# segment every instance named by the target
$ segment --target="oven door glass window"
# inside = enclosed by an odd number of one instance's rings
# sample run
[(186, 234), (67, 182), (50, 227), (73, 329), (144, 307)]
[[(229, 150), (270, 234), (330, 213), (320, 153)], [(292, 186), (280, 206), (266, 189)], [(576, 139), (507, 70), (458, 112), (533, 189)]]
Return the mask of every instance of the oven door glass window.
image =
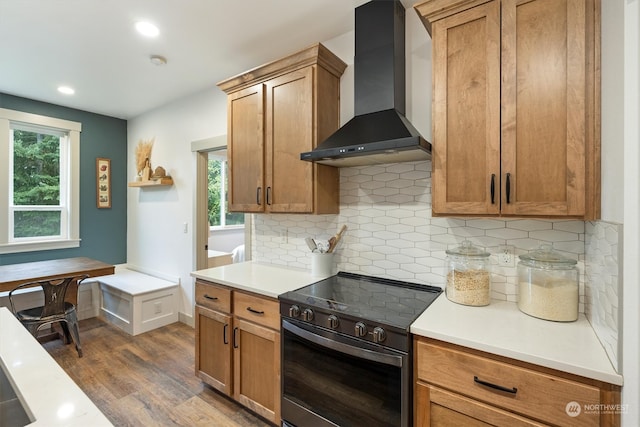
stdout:
[[(377, 353), (381, 349), (366, 343), (325, 330), (320, 331), (320, 340), (311, 337), (318, 328), (314, 328), (314, 332), (304, 329), (305, 325), (289, 328), (283, 324), (283, 398), (339, 426), (402, 426), (402, 411), (403, 381), (402, 367), (407, 363), (407, 357), (402, 353), (386, 350), (386, 354)], [(283, 406), (283, 419), (295, 425), (297, 420), (288, 419)], [(298, 335), (302, 331), (304, 336)], [(337, 350), (334, 343), (338, 343)]]

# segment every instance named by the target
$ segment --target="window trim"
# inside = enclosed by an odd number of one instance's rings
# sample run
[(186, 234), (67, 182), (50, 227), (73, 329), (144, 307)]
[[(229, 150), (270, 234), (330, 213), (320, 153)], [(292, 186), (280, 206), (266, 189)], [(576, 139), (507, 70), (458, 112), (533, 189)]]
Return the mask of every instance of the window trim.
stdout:
[(9, 153), (11, 123), (40, 126), (59, 130), (68, 134), (69, 142), (69, 182), (68, 237), (57, 239), (38, 239), (37, 241), (9, 242), (9, 194), (11, 177), (8, 172), (10, 159), (8, 155), (0, 155), (0, 171), (7, 171), (7, 173), (0, 173), (0, 210), (6, 214), (0, 216), (0, 254), (71, 248), (80, 246), (79, 218), (80, 206), (80, 141), (81, 123), (45, 116), (0, 108), (0, 153)]

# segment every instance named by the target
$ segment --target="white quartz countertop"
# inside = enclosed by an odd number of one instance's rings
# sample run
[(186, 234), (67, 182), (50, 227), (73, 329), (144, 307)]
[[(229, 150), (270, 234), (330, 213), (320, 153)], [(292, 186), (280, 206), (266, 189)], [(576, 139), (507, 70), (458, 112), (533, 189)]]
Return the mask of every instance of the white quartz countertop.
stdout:
[(6, 307), (0, 307), (0, 359), (3, 369), (16, 389), (16, 392), (32, 421), (28, 426), (42, 426), (51, 427), (55, 426), (82, 427), (113, 426), (94, 404), (47, 352), (26, 330)]
[(582, 314), (576, 322), (554, 322), (538, 319), (520, 312), (515, 303), (492, 301), (490, 305), (482, 307), (475, 307), (460, 305), (449, 301), (443, 292), (411, 326), (412, 333), (546, 367), (617, 385), (623, 385), (623, 377), (614, 370), (604, 350), (590, 324)]
[[(582, 314), (576, 322), (565, 323), (546, 321), (529, 316), (519, 311), (515, 303), (492, 301), (488, 307), (473, 307), (456, 304), (448, 300), (443, 292), (411, 326), (410, 331), (414, 334), (436, 339), (538, 365), (622, 386), (623, 378), (613, 368), (603, 348), (589, 323)], [(309, 271), (249, 261), (192, 272), (193, 277), (226, 285), (239, 289), (275, 298), (286, 292), (297, 289), (325, 278), (311, 275)]]
[(300, 288), (323, 279), (328, 276), (314, 276), (307, 270), (291, 268), (259, 263), (252, 261), (244, 262), (195, 271), (190, 274), (196, 278), (221, 284), (254, 293), (275, 298), (286, 292)]

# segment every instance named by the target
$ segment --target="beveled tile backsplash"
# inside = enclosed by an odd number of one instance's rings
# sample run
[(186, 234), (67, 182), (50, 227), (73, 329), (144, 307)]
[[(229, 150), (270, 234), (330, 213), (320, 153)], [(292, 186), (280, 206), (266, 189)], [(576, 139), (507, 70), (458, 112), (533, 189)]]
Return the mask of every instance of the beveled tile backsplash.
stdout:
[[(580, 313), (588, 312), (593, 324), (595, 307), (607, 304), (597, 312), (612, 313), (610, 299), (618, 295), (616, 279), (608, 278), (603, 285), (606, 289), (616, 287), (615, 291), (606, 291), (593, 301), (587, 302), (584, 295), (591, 296), (589, 284), (585, 293), (585, 272), (601, 272), (606, 269), (585, 268), (586, 261), (608, 266), (606, 271), (615, 270), (610, 264), (617, 264), (620, 257), (601, 259), (600, 253), (586, 254), (592, 246), (584, 244), (589, 232), (589, 241), (611, 235), (610, 225), (602, 225), (605, 231), (601, 232), (599, 224), (575, 220), (514, 219), (494, 218), (432, 218), (431, 213), (431, 161), (345, 168), (340, 169), (340, 213), (336, 215), (253, 215), (253, 259), (262, 262), (310, 269), (310, 252), (303, 238), (310, 237), (326, 242), (345, 223), (348, 228), (336, 250), (334, 270), (352, 272), (444, 287), (446, 249), (456, 247), (464, 240), (468, 240), (492, 253), (492, 299), (516, 302), (517, 293), (517, 256), (537, 248), (542, 244), (549, 244), (564, 255), (577, 260), (580, 273)], [(512, 267), (499, 266), (497, 256), (502, 245), (514, 246), (516, 256)], [(607, 346), (616, 347), (618, 342), (612, 342), (611, 336), (617, 336), (617, 323), (610, 320), (614, 314), (597, 317), (600, 324), (606, 324)], [(621, 247), (621, 243), (613, 242), (611, 247)], [(599, 336), (604, 332), (594, 328)]]

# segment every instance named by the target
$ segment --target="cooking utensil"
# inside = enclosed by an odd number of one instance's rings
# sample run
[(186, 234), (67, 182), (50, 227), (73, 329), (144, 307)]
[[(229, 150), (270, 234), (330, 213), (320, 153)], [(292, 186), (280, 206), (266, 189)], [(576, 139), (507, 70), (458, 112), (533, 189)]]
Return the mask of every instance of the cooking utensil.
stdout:
[(333, 252), (333, 251), (337, 245), (347, 227), (346, 225), (343, 225), (337, 234), (329, 239), (329, 247), (327, 251), (329, 253)]
[(318, 249), (316, 243), (314, 239), (310, 237), (304, 238), (307, 245), (312, 252), (316, 251)]

